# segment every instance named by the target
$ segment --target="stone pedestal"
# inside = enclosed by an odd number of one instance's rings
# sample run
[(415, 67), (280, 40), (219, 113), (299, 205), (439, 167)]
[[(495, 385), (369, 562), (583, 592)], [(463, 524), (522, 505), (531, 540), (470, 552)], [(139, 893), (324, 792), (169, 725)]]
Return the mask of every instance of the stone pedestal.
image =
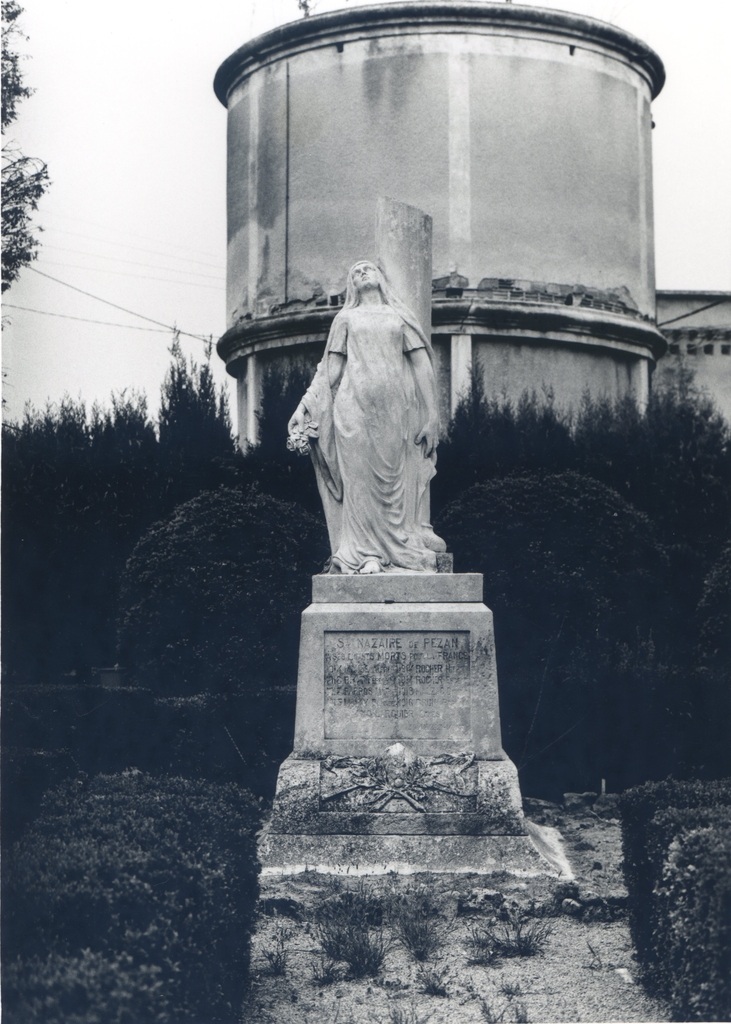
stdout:
[(492, 614), (482, 602), (482, 576), (475, 574), (429, 574), (397, 572), (363, 576), (328, 575), (313, 577), (313, 601), (302, 617), (294, 751), (281, 766), (271, 818), (262, 834), (259, 853), (264, 874), (286, 874), (311, 869), (336, 873), (371, 874), (393, 871), (555, 873), (532, 844), (524, 822), (517, 772), (502, 748)]

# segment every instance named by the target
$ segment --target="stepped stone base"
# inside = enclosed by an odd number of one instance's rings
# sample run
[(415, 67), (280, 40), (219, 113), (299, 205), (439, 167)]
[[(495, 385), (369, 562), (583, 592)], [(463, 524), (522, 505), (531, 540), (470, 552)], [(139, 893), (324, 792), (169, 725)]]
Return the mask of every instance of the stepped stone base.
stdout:
[(260, 838), (259, 857), (264, 875), (295, 874), (307, 870), (337, 874), (371, 875), (392, 872), (408, 874), (423, 872), (507, 872), (520, 875), (557, 874), (554, 865), (541, 856), (525, 825), (516, 769), (510, 759), (476, 761), (469, 755), (416, 758), (400, 744), (379, 757), (355, 758), (332, 756), (322, 759), (290, 757), (281, 765), (272, 815)]
[(526, 828), (516, 768), (502, 749), (492, 615), (482, 602), (482, 576), (474, 574), (396, 572), (361, 576), (325, 575), (313, 578), (313, 602), (302, 615), (294, 753), (281, 765), (271, 817), (261, 836), (259, 854), (264, 874), (293, 874), (309, 869), (329, 873), (364, 874), (430, 872), (556, 874), (555, 866), (539, 853)]
[(413, 874), (424, 872), (489, 874), (503, 872), (521, 876), (552, 875), (558, 877), (559, 871), (540, 855), (529, 836), (403, 835), (285, 835), (265, 832), (260, 841), (259, 852), (263, 876), (294, 875), (308, 870), (320, 873), (356, 875), (376, 875), (388, 873)]

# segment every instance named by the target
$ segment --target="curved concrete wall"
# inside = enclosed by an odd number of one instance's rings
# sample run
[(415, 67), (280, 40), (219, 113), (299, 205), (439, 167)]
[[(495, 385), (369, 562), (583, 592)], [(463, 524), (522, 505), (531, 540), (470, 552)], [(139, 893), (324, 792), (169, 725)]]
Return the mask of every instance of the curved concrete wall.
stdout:
[[(376, 200), (384, 194), (427, 211), (434, 220), (434, 275), (464, 288), (488, 290), (507, 280), (525, 293), (565, 295), (577, 286), (615, 302), (615, 312), (635, 320), (654, 318), (654, 281), (650, 103), (663, 84), (662, 63), (644, 44), (609, 25), (560, 12), (513, 5), (426, 1), (347, 10), (301, 20), (263, 36), (235, 52), (218, 71), (215, 91), (229, 109), (228, 206), (229, 251), (227, 307), (229, 335), (240, 327), (243, 346), (249, 321), (321, 304), (344, 289), (346, 272), (356, 258), (373, 256)], [(244, 349), (233, 351), (230, 336), (222, 352), (235, 374)], [(656, 341), (649, 339), (636, 358), (649, 359)]]

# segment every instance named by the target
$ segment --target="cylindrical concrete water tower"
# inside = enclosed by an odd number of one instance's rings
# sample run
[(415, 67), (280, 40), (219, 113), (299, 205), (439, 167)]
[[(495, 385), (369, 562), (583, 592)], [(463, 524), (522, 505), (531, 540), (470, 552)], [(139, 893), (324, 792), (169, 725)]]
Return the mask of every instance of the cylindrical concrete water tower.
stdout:
[(487, 392), (517, 397), (526, 389), (552, 388), (559, 404), (577, 403), (582, 394), (646, 397), (651, 366), (666, 345), (655, 324), (650, 105), (665, 81), (662, 62), (645, 44), (613, 26), (556, 10), (492, 3), (412, 0), (333, 12), (286, 25), (245, 44), (223, 63), (215, 78), (216, 94), (229, 111), (227, 329), (217, 349), (238, 382), (239, 432), (242, 440), (255, 438), (261, 374), (268, 363), (318, 358), (342, 295), (348, 268), (356, 258), (373, 257), (375, 204), (381, 195), (416, 206), (432, 215), (434, 228), (432, 330), (440, 381), (443, 419), (448, 419), (473, 363), (484, 375)]

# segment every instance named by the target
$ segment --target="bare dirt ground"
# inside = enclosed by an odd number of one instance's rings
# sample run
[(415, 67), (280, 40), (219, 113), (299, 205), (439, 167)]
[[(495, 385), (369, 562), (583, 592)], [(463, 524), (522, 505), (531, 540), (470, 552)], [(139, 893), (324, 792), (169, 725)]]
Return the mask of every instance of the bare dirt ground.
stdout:
[[(390, 875), (360, 880), (308, 873), (286, 879), (262, 879), (259, 919), (252, 946), (252, 987), (243, 1018), (252, 1024), (315, 1024), (483, 1024), (491, 1022), (659, 1022), (671, 1019), (666, 1006), (647, 996), (639, 983), (626, 916), (627, 893), (622, 881), (619, 823), (587, 812), (568, 813), (554, 805), (531, 808), (530, 815), (536, 822), (560, 829), (563, 849), (575, 876), (573, 883), (546, 877), (524, 879), (508, 875)], [(402, 894), (427, 893), (439, 910), (438, 922), (445, 944), (427, 961), (419, 964), (397, 939), (386, 915), (384, 933), (391, 945), (378, 976), (349, 981), (346, 964), (336, 965), (334, 982), (319, 985), (312, 974), (323, 962), (315, 922), (316, 908), (335, 893), (360, 885), (379, 895), (386, 908)], [(471, 931), (484, 925), (497, 927), (509, 915), (544, 924), (550, 930), (543, 951), (530, 957), (500, 957), (486, 967), (469, 962), (474, 953), (468, 943)], [(444, 994), (426, 994), (425, 981), (428, 973), (437, 978)], [(272, 969), (272, 958), (279, 950), (281, 974)]]

